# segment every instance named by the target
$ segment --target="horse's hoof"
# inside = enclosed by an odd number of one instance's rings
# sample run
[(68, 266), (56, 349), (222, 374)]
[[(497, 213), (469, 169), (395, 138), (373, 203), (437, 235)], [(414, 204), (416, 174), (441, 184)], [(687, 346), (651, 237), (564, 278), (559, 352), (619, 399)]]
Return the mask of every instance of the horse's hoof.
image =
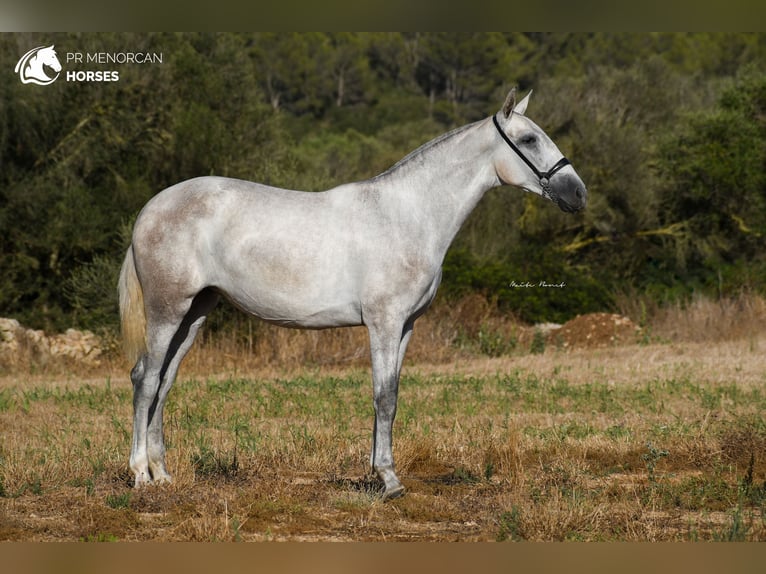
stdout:
[(383, 466), (374, 469), (381, 481), (383, 482), (384, 488), (381, 498), (384, 501), (400, 497), (404, 494), (405, 488), (404, 488), (396, 475), (392, 465), (383, 467)]
[(401, 497), (405, 494), (405, 486), (399, 485), (393, 488), (384, 490), (382, 495), (382, 499), (384, 502), (390, 500)]
[(160, 485), (172, 483), (172, 478), (170, 474), (163, 468), (159, 468), (157, 469), (152, 469), (151, 473), (152, 475), (152, 483)]
[(143, 472), (135, 475), (134, 488), (139, 489), (147, 486), (152, 483), (151, 478), (148, 473), (143, 473)]

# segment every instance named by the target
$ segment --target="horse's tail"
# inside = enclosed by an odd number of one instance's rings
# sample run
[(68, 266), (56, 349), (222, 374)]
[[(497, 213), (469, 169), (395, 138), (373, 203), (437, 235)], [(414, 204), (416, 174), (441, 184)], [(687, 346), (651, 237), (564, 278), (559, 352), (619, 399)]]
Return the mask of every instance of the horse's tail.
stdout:
[(128, 249), (121, 270), (119, 281), (119, 297), (123, 345), (124, 350), (130, 362), (135, 363), (147, 349), (146, 336), (146, 319), (143, 294), (143, 290), (137, 276), (133, 254), (132, 244)]

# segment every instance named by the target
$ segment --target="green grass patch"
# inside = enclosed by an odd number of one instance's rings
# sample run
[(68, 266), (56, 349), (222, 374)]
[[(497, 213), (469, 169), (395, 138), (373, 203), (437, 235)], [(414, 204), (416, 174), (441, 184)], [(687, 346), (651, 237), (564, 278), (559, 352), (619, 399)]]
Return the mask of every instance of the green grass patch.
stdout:
[(116, 494), (106, 495), (105, 502), (107, 506), (113, 509), (129, 508), (131, 499), (131, 492), (127, 492), (120, 494)]

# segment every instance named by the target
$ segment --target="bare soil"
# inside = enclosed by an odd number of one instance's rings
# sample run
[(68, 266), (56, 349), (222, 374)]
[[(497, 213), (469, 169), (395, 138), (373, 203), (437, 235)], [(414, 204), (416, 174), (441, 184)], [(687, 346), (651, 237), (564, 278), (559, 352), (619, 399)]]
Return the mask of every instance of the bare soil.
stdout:
[(619, 344), (632, 343), (636, 342), (641, 333), (641, 329), (627, 317), (618, 314), (604, 313), (594, 313), (579, 316), (565, 323), (561, 328), (550, 331), (547, 338), (554, 343), (568, 348), (583, 347), (607, 347)]

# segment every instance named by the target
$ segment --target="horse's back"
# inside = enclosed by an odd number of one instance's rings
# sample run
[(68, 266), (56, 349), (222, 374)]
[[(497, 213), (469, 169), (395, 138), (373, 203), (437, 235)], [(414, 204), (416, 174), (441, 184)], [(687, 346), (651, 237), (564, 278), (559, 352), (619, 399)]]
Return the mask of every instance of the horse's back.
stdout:
[(235, 229), (242, 227), (256, 228), (271, 220), (292, 214), (309, 211), (312, 206), (317, 207), (321, 202), (318, 194), (276, 188), (261, 184), (242, 180), (213, 176), (205, 176), (184, 181), (167, 188), (156, 195), (147, 203), (137, 218), (133, 236), (134, 244), (143, 244), (155, 248), (168, 247), (172, 245), (194, 245), (196, 239), (205, 238), (210, 240), (222, 235), (229, 235)]
[(204, 218), (233, 205), (239, 211), (257, 206), (264, 203), (272, 203), (275, 199), (279, 201), (295, 201), (299, 196), (301, 201), (310, 201), (309, 193), (278, 188), (254, 182), (217, 176), (203, 176), (180, 182), (165, 189), (149, 200), (139, 216), (139, 222), (142, 217), (155, 216), (160, 213), (164, 216), (170, 216), (166, 223), (181, 221), (187, 222), (195, 217)]

